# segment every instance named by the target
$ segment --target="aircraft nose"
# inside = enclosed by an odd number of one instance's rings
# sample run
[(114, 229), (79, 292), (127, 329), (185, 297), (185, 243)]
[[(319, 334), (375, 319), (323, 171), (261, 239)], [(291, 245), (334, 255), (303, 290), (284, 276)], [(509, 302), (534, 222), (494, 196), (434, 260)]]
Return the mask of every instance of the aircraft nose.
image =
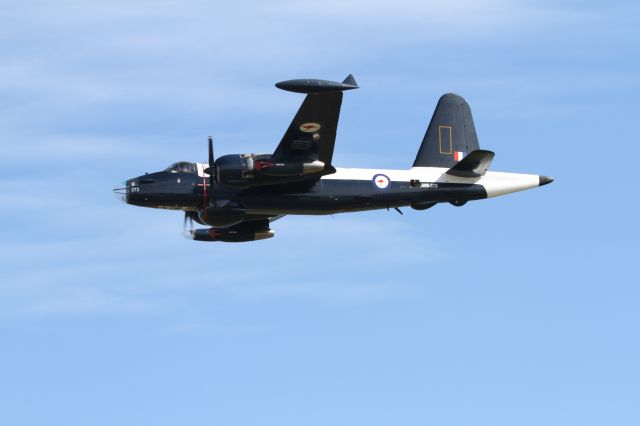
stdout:
[(125, 203), (127, 203), (128, 187), (128, 181), (124, 181), (120, 183), (115, 185), (114, 184), (113, 192), (115, 197), (121, 201)]

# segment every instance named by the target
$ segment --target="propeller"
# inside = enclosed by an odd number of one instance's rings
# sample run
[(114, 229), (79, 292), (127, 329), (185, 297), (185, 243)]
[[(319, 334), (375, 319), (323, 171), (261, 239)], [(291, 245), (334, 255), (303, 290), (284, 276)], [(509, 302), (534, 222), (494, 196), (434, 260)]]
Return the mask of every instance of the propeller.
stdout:
[[(193, 218), (191, 213), (187, 211), (185, 211), (183, 223), (183, 235), (187, 238), (193, 239), (193, 236), (194, 227), (193, 222)], [(187, 231), (187, 222), (189, 222), (189, 231)]]
[(210, 186), (213, 186), (213, 183), (216, 179), (217, 170), (216, 169), (213, 146), (213, 140), (210, 135), (208, 138), (208, 168), (204, 169), (205, 173), (209, 174), (209, 181)]
[[(213, 145), (213, 140), (212, 136), (208, 136), (208, 167), (204, 169), (204, 172), (209, 175), (209, 185), (211, 188), (216, 180), (217, 182), (217, 170), (215, 162), (214, 152)], [(185, 211), (183, 222), (183, 233), (186, 238), (190, 239), (194, 238), (193, 212)], [(187, 231), (187, 222), (189, 222), (189, 231)]]

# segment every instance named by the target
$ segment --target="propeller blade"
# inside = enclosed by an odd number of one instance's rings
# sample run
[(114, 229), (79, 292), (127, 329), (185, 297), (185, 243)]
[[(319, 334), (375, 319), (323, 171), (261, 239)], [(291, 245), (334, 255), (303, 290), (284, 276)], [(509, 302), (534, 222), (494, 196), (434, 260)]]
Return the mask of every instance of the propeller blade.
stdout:
[[(194, 231), (193, 218), (192, 213), (190, 212), (185, 211), (183, 222), (183, 235), (187, 238), (192, 239), (193, 237), (193, 229)], [(187, 222), (189, 222), (189, 231), (187, 231)]]
[(189, 217), (188, 212), (185, 211), (184, 215), (183, 224), (183, 234), (186, 238), (188, 234), (187, 231), (187, 227), (188, 215)]
[(217, 173), (214, 154), (213, 145), (213, 140), (212, 136), (208, 136), (208, 156), (209, 154), (208, 160), (209, 164), (207, 169), (205, 171), (209, 176), (209, 182), (210, 186), (213, 186), (213, 183), (216, 178)]
[(213, 147), (213, 141), (212, 136), (209, 136), (208, 139), (209, 159), (208, 157), (209, 168), (213, 168), (215, 163)]

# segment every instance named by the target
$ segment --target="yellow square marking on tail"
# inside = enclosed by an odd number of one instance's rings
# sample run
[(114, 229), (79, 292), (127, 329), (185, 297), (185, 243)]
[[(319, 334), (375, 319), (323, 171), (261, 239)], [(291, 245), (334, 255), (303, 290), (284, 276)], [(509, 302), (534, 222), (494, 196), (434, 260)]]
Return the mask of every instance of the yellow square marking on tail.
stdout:
[[(453, 154), (452, 143), (452, 126), (438, 126), (438, 130), (439, 148), (441, 154)], [(444, 147), (443, 144), (443, 138), (444, 140)], [(444, 132), (444, 138), (442, 137)]]

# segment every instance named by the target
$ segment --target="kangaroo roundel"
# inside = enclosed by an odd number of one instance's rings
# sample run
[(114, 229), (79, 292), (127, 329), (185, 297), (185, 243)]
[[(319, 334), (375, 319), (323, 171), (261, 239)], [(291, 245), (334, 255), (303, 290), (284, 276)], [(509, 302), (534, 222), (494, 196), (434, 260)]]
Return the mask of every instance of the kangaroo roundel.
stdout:
[(299, 126), (299, 127), (301, 131), (306, 133), (310, 133), (318, 131), (321, 127), (321, 125), (317, 123), (309, 122), (311, 123), (305, 123)]
[(390, 181), (388, 177), (386, 175), (382, 174), (377, 174), (373, 177), (373, 181), (376, 186), (377, 187), (381, 189), (386, 189), (389, 185)]

